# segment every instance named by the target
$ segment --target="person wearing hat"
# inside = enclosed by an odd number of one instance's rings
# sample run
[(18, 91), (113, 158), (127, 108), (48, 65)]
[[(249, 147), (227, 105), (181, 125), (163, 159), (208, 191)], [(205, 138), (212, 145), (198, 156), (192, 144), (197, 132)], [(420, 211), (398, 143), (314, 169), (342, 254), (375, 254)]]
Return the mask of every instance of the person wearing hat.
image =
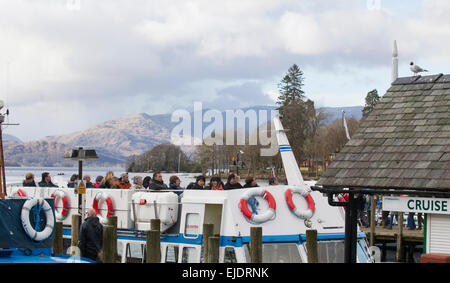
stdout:
[(32, 173), (27, 173), (25, 177), (25, 180), (23, 180), (23, 186), (26, 187), (36, 187), (36, 184), (34, 180), (34, 174)]
[(186, 190), (202, 190), (206, 187), (204, 187), (205, 183), (205, 177), (201, 175), (196, 177), (196, 182), (194, 183), (190, 183), (186, 188)]
[(129, 189), (131, 187), (131, 183), (129, 181), (128, 173), (123, 173), (120, 178), (118, 182), (116, 184), (118, 188), (125, 189)]

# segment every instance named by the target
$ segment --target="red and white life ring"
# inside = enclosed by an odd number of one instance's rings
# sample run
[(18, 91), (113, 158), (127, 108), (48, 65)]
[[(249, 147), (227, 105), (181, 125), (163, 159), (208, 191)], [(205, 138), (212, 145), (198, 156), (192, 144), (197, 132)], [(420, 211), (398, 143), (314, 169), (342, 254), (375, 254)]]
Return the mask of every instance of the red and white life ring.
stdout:
[(339, 202), (348, 202), (349, 200), (349, 196), (346, 192), (345, 194), (339, 194), (338, 198)]
[[(95, 195), (93, 203), (93, 207), (96, 213), (96, 215), (100, 220), (100, 222), (104, 224), (107, 223), (107, 217), (114, 215), (114, 208), (111, 197), (106, 193), (104, 192), (99, 192)], [(105, 202), (107, 206), (107, 213), (106, 218), (102, 216), (99, 211), (99, 207), (101, 202)]]
[[(249, 221), (257, 223), (262, 223), (274, 219), (276, 215), (275, 210), (276, 212), (276, 202), (272, 194), (263, 188), (256, 187), (247, 190), (243, 195), (240, 200), (240, 209), (243, 214)], [(248, 199), (253, 196), (260, 196), (264, 198), (268, 203), (269, 207), (264, 213), (260, 214), (255, 214), (250, 211), (248, 207)]]
[[(62, 190), (56, 190), (56, 191), (52, 193), (51, 197), (54, 198), (55, 215), (58, 221), (59, 220), (64, 220), (67, 216), (69, 213), (70, 208), (69, 207), (69, 199), (66, 193)], [(56, 208), (56, 204), (57, 198), (61, 199), (63, 206), (60, 212)]]
[[(285, 198), (288, 206), (291, 212), (298, 217), (305, 220), (309, 219), (314, 215), (315, 209), (315, 203), (311, 195), (310, 194), (310, 189), (305, 189), (301, 187), (295, 187), (291, 189), (289, 188), (288, 188), (285, 193)], [(297, 193), (304, 197), (308, 205), (308, 208), (303, 210), (299, 210), (295, 205), (292, 198), (294, 193)]]

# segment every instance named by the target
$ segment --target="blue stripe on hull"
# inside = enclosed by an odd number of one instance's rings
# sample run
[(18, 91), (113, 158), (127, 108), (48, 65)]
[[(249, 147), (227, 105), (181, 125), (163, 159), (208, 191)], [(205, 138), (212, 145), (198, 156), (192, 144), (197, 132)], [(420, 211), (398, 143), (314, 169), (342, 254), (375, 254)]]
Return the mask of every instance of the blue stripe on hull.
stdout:
[[(306, 241), (306, 234), (295, 234), (291, 235), (263, 235), (263, 243), (273, 243), (288, 242), (301, 244)], [(197, 238), (186, 238), (184, 234), (168, 235), (163, 234), (161, 237), (161, 242), (168, 243), (186, 244), (195, 245), (201, 245), (202, 241), (202, 237), (201, 233)], [(220, 247), (229, 246), (240, 247), (250, 242), (250, 236), (244, 236), (238, 237), (234, 236), (220, 236)], [(127, 231), (118, 231), (118, 239), (121, 240), (146, 241), (146, 233), (141, 231), (136, 233)], [(345, 235), (343, 232), (341, 233), (321, 233), (317, 235), (318, 241), (337, 240), (343, 240)], [(62, 231), (64, 236), (71, 236), (71, 228), (66, 228)], [(357, 236), (359, 238), (364, 238), (366, 237), (364, 233), (360, 232)]]

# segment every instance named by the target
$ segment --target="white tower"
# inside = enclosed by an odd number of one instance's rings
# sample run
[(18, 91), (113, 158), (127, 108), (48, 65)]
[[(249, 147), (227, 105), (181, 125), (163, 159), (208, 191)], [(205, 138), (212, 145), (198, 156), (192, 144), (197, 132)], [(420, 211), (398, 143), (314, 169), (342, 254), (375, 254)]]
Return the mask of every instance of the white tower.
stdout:
[(393, 83), (398, 77), (398, 50), (396, 40), (394, 40), (394, 43), (392, 57), (392, 72), (391, 83)]

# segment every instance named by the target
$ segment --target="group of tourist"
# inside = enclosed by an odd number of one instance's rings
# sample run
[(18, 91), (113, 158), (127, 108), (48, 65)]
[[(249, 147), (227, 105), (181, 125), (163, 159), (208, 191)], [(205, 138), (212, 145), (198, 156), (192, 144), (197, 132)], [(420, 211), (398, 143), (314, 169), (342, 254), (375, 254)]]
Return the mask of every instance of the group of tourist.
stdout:
[[(106, 188), (129, 189), (169, 190), (184, 190), (181, 186), (181, 181), (179, 177), (174, 175), (169, 178), (169, 185), (166, 185), (163, 180), (161, 172), (156, 172), (153, 174), (153, 178), (149, 176), (144, 177), (140, 176), (133, 176), (133, 185), (129, 179), (128, 173), (121, 174), (120, 177), (116, 177), (112, 171), (108, 171), (105, 176), (97, 176), (94, 183), (92, 183), (90, 174), (83, 175), (83, 182), (86, 188)], [(189, 183), (185, 190), (229, 190), (243, 188), (258, 187), (256, 180), (253, 176), (247, 176), (245, 180), (245, 185), (242, 186), (237, 175), (233, 173), (229, 174), (225, 185), (222, 181), (220, 177), (216, 176), (211, 177), (209, 184), (206, 184), (206, 178), (201, 175), (196, 177), (195, 182)], [(51, 177), (49, 172), (44, 172), (42, 175), (42, 179), (36, 186), (34, 173), (27, 173), (23, 182), (23, 186), (30, 187), (59, 187), (51, 182)], [(79, 178), (78, 174), (73, 174), (70, 179), (67, 185), (69, 188), (73, 188), (78, 185)], [(269, 185), (278, 185), (278, 180), (272, 176), (269, 180)]]

